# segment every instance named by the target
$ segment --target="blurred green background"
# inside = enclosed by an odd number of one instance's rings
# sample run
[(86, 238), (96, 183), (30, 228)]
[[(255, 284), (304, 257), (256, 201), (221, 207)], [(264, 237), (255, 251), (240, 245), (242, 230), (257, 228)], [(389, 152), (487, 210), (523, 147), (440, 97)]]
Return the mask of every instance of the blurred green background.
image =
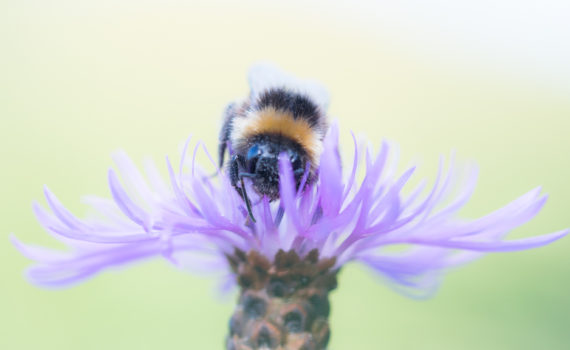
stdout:
[[(568, 91), (480, 62), (477, 57), (454, 61), (425, 54), (379, 24), (362, 24), (356, 16), (343, 17), (342, 8), (312, 7), (307, 3), (248, 2), (114, 1), (83, 2), (67, 1), (20, 1), (0, 4), (0, 73), (1, 231), (0, 349), (221, 349), (235, 295), (221, 299), (211, 278), (184, 274), (160, 259), (103, 274), (78, 286), (56, 291), (39, 289), (25, 282), (22, 271), (31, 264), (8, 243), (8, 234), (14, 232), (22, 241), (58, 247), (33, 218), (30, 201), (42, 198), (42, 185), (47, 184), (70, 209), (81, 216), (85, 210), (78, 200), (84, 194), (108, 195), (106, 176), (112, 151), (122, 148), (137, 161), (151, 155), (161, 166), (165, 155), (177, 156), (181, 142), (191, 133), (202, 138), (211, 150), (215, 150), (221, 112), (228, 101), (247, 95), (246, 70), (251, 63), (261, 59), (273, 61), (295, 74), (320, 80), (328, 87), (332, 97), (330, 113), (340, 121), (347, 151), (351, 149), (348, 130), (361, 134), (378, 144), (383, 137), (400, 144), (403, 164), (420, 159), (422, 176), (433, 176), (439, 155), (456, 150), (459, 159), (476, 161), (480, 167), (480, 180), (475, 195), (462, 215), (472, 218), (495, 209), (540, 184), (551, 197), (537, 219), (512, 233), (512, 237), (547, 233), (570, 226), (568, 203), (570, 196), (570, 101)], [(449, 274), (437, 295), (428, 301), (410, 300), (391, 291), (375, 276), (355, 265), (342, 270), (339, 288), (332, 295), (332, 349), (570, 349), (570, 238), (533, 251), (492, 255)]]

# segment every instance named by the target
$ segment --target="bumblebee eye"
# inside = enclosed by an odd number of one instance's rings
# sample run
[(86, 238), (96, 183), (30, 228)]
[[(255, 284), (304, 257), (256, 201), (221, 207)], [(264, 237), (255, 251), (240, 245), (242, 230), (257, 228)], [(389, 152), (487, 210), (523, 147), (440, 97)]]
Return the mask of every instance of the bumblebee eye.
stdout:
[(255, 171), (256, 165), (258, 160), (261, 153), (261, 150), (257, 144), (254, 144), (248, 151), (247, 156), (246, 154), (247, 169), (249, 172), (254, 173)]
[(260, 150), (258, 145), (256, 144), (249, 149), (247, 154), (246, 157), (246, 158), (248, 161), (256, 157), (260, 154)]

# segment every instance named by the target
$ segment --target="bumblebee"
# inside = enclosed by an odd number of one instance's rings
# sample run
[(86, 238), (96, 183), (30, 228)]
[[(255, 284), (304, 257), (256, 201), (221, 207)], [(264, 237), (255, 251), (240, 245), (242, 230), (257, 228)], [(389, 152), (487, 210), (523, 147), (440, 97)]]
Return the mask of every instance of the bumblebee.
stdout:
[(251, 203), (247, 194), (244, 178), (249, 180), (253, 189), (261, 196), (266, 196), (271, 200), (279, 199), (279, 158), (283, 153), (288, 156), (293, 169), (294, 179), (298, 190), (304, 176), (306, 179), (305, 184), (310, 184), (316, 177), (325, 134), (328, 126), (326, 114), (328, 103), (328, 95), (325, 89), (317, 83), (296, 78), (274, 66), (267, 64), (259, 64), (251, 68), (248, 78), (250, 89), (249, 97), (241, 101), (231, 103), (226, 109), (223, 119), (223, 125), (220, 133), (219, 156), (220, 167), (224, 167), (224, 159), (227, 151), (230, 158), (227, 165), (231, 184), (245, 201), (251, 219), (255, 221), (251, 211)]

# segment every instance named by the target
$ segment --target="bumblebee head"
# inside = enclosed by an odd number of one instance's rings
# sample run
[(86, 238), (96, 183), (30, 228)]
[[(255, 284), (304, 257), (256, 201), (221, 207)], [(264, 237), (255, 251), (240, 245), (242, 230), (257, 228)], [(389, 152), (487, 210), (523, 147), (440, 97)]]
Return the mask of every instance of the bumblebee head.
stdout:
[(288, 155), (292, 166), (297, 187), (299, 186), (304, 173), (307, 162), (301, 151), (294, 145), (286, 142), (282, 142), (275, 138), (269, 138), (256, 141), (251, 144), (245, 156), (245, 176), (250, 177), (257, 192), (263, 195), (267, 195), (271, 199), (277, 199), (279, 196), (279, 155), (284, 153)]

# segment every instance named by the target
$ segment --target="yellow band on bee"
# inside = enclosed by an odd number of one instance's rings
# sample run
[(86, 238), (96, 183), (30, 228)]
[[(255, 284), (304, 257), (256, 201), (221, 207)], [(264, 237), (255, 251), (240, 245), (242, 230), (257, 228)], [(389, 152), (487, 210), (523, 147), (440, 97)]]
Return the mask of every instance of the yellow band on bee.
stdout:
[(295, 119), (292, 114), (285, 111), (277, 110), (270, 107), (260, 111), (256, 111), (246, 117), (236, 118), (233, 121), (233, 133), (234, 138), (247, 138), (262, 134), (280, 134), (296, 142), (304, 149), (314, 165), (317, 160), (316, 156), (320, 154), (321, 143), (318, 134), (305, 119), (299, 118)]

